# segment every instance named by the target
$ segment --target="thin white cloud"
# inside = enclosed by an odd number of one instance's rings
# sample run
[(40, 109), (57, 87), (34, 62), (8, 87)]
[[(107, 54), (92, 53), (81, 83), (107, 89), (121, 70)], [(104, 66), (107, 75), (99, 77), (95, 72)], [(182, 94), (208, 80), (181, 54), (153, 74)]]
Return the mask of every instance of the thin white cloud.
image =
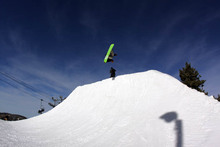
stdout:
[[(57, 60), (52, 60), (40, 58), (35, 55), (31, 54), (24, 54), (22, 55), (17, 55), (16, 57), (8, 59), (8, 64), (0, 66), (0, 71), (6, 72), (17, 79), (22, 81), (30, 85), (36, 89), (38, 93), (36, 93), (21, 86), (17, 88), (12, 87), (9, 85), (0, 87), (0, 95), (1, 99), (0, 110), (6, 112), (6, 111), (15, 113), (16, 112), (30, 116), (36, 115), (35, 111), (39, 105), (39, 99), (43, 99), (49, 102), (52, 96), (56, 97), (61, 96), (67, 96), (78, 86), (84, 84), (88, 84), (88, 82), (95, 82), (91, 79), (94, 79), (94, 75), (90, 75), (90, 73), (82, 73), (82, 74), (71, 72), (69, 71), (74, 71), (74, 69), (78, 69), (80, 64), (79, 61), (75, 63), (68, 63), (76, 66), (76, 68), (73, 66), (62, 69), (57, 67), (56, 66)], [(8, 104), (6, 103), (10, 103), (7, 108), (2, 106)], [(44, 97), (38, 94), (48, 95), (48, 97)], [(8, 81), (14, 84), (17, 84), (12, 81)], [(26, 103), (29, 103), (30, 106), (27, 106)], [(2, 86), (2, 81), (0, 81), (0, 82)], [(36, 98), (32, 96), (38, 96)], [(31, 108), (31, 104), (33, 107), (35, 108)], [(28, 112), (32, 110), (34, 112)], [(47, 106), (47, 110), (49, 109)], [(30, 108), (29, 110), (26, 108)]]
[(216, 10), (218, 11), (213, 11), (209, 13), (208, 13), (204, 16), (203, 20), (198, 23), (201, 25), (207, 25), (207, 24), (216, 20), (220, 18), (220, 10)]
[(208, 54), (207, 56), (209, 57), (205, 58), (208, 60), (202, 60), (204, 61), (199, 63), (201, 64), (202, 62), (203, 67), (201, 71), (202, 73), (202, 79), (206, 80), (204, 88), (208, 93), (209, 91), (209, 95), (211, 95), (218, 96), (216, 95), (220, 94), (220, 82), (219, 84), (220, 78), (219, 74), (220, 70), (220, 60), (218, 56), (216, 56), (217, 54), (218, 53), (213, 51), (212, 54)]
[(68, 9), (69, 3), (72, 1), (66, 1), (62, 3), (62, 6), (59, 2), (55, 1), (47, 1), (45, 2), (47, 10), (47, 15), (49, 24), (54, 32), (54, 33), (57, 38), (58, 39), (62, 39), (62, 35), (65, 30), (65, 28), (68, 22), (67, 23), (68, 17)]
[(82, 13), (79, 21), (81, 25), (88, 29), (93, 36), (94, 37), (96, 37), (97, 34), (99, 29), (100, 29), (99, 22), (98, 18), (96, 17), (95, 16), (91, 11), (85, 10), (87, 11), (83, 11)]
[[(149, 42), (148, 45), (149, 50), (147, 50), (148, 55), (149, 53), (153, 53), (157, 51), (158, 51), (158, 50), (165, 41), (167, 41), (167, 38), (169, 38), (169, 35), (172, 33), (173, 29), (174, 28), (181, 23), (183, 19), (187, 18), (190, 15), (187, 13), (180, 13), (182, 14), (176, 13), (178, 14), (175, 14), (166, 19), (166, 22), (163, 22), (164, 24), (161, 30), (160, 31), (159, 36), (155, 36), (157, 37), (153, 39), (148, 41)], [(160, 23), (162, 23), (161, 21)]]
[[(44, 85), (44, 86), (49, 88), (54, 89), (57, 91), (61, 91), (64, 89), (69, 89), (66, 91), (69, 91), (73, 85), (70, 79), (73, 78), (66, 75), (64, 71), (63, 72), (53, 67), (56, 66), (56, 62), (51, 60), (47, 59), (40, 58), (30, 54), (25, 54), (27, 55), (22, 55), (9, 59), (8, 60), (9, 66), (5, 67), (4, 68), (3, 70), (13, 74), (13, 73), (17, 75), (23, 79), (25, 82), (25, 79), (29, 81), (30, 84), (37, 85)], [(29, 78), (26, 77), (31, 77)]]
[(12, 28), (5, 30), (7, 33), (7, 35), (5, 35), (3, 40), (4, 42), (5, 48), (2, 49), (4, 50), (11, 51), (13, 53), (18, 53), (27, 52), (30, 47), (30, 46), (24, 38), (24, 35), (21, 29), (22, 28), (16, 27), (18, 28)]

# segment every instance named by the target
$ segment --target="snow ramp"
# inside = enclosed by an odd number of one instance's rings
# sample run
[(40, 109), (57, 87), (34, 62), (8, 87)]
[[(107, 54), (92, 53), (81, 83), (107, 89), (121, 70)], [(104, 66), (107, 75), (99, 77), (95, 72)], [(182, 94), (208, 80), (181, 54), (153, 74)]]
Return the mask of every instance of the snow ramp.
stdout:
[(220, 145), (220, 141), (218, 138), (220, 135), (220, 106), (218, 102), (212, 98), (205, 95), (184, 85), (176, 79), (166, 74), (153, 70), (144, 72), (120, 76), (113, 79), (108, 79), (91, 84), (78, 87), (71, 93), (65, 101), (50, 111), (42, 115), (25, 120), (14, 122), (8, 122), (0, 121), (0, 146), (5, 146), (10, 147), (14, 146), (29, 147), (34, 146), (62, 147), (66, 146), (73, 147), (173, 147), (216, 147)]

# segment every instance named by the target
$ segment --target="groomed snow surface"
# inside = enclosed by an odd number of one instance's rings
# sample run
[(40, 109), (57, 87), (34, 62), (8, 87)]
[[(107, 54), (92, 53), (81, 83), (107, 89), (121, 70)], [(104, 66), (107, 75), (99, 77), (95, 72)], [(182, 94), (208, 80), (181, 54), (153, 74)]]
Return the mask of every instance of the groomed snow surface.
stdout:
[(188, 87), (184, 85), (176, 79), (166, 74), (153, 70), (145, 72), (119, 76), (114, 79), (109, 79), (76, 88), (65, 101), (50, 111), (42, 115), (25, 120), (14, 122), (10, 122), (0, 121), (0, 146), (15, 147), (13, 146), (28, 147), (33, 147), (46, 146), (53, 147), (55, 146), (62, 147), (66, 146), (71, 147), (184, 147), (220, 147), (220, 105), (216, 100)]

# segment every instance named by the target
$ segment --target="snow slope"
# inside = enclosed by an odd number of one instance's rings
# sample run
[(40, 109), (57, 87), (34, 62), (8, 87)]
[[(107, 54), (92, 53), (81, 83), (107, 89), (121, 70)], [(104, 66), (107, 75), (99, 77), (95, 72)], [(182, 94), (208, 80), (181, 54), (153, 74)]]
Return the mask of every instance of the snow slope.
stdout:
[(16, 122), (8, 122), (0, 121), (0, 146), (23, 146), (27, 147), (34, 146), (52, 146), (97, 147), (170, 147), (175, 146), (180, 147), (184, 146), (189, 147), (216, 147), (220, 145), (220, 141), (218, 138), (220, 135), (220, 105), (216, 100), (188, 87), (184, 85), (176, 79), (166, 74), (161, 73), (157, 71), (152, 70), (145, 72), (132, 74), (128, 75), (118, 76), (115, 80), (109, 79), (76, 88), (65, 101), (52, 110), (42, 115), (29, 119)]

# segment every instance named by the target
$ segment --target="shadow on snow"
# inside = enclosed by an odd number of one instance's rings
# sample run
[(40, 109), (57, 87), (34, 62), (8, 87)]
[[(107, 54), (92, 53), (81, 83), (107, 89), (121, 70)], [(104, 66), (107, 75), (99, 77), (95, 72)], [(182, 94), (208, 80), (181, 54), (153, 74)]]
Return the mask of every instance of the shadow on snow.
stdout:
[(174, 129), (176, 133), (176, 147), (183, 147), (183, 124), (182, 120), (178, 119), (178, 116), (176, 112), (169, 112), (167, 113), (166, 113), (161, 116), (160, 115), (160, 119), (162, 119), (166, 122), (168, 123), (175, 122), (175, 127)]

